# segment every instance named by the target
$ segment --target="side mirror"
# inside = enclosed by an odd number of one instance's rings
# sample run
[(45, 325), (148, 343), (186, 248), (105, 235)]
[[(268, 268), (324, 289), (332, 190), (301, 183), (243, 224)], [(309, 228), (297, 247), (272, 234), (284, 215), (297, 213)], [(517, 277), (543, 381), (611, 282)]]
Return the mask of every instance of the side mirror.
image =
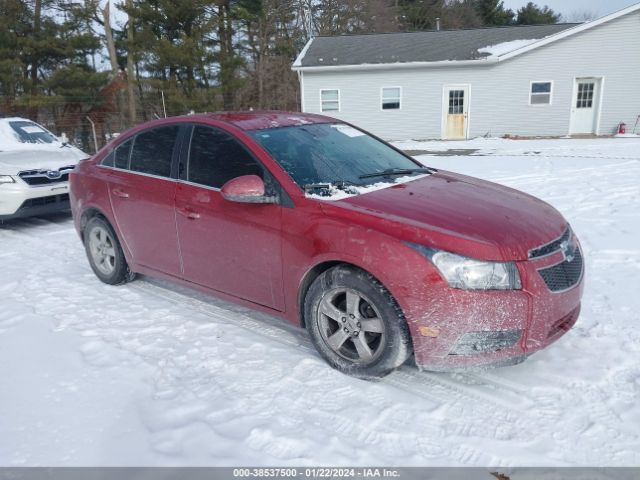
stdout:
[(257, 175), (244, 175), (227, 181), (221, 188), (221, 193), (224, 199), (228, 201), (242, 203), (255, 203), (270, 204), (277, 203), (278, 200), (276, 196), (265, 196), (265, 185), (263, 180)]

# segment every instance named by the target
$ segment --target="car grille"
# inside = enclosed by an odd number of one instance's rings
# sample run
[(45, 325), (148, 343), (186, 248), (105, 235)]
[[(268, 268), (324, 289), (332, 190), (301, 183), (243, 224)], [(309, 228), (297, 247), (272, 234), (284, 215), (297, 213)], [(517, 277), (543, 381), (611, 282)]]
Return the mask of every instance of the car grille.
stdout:
[(579, 248), (576, 247), (573, 254), (573, 258), (568, 258), (563, 262), (554, 266), (538, 270), (538, 271), (549, 289), (554, 292), (564, 291), (576, 285), (579, 281), (583, 272), (583, 258)]
[(561, 237), (545, 245), (536, 248), (529, 251), (529, 257), (530, 259), (542, 257), (550, 254), (560, 249), (562, 244), (566, 241), (568, 243), (571, 237), (571, 229), (568, 227)]
[(30, 186), (38, 186), (54, 184), (68, 181), (70, 172), (74, 169), (74, 166), (66, 166), (56, 170), (33, 170), (20, 172), (18, 176)]
[(69, 194), (58, 194), (60, 195), (55, 195), (36, 198), (26, 200), (21, 206), (22, 209), (35, 207), (47, 205), (55, 203), (64, 202), (69, 202)]

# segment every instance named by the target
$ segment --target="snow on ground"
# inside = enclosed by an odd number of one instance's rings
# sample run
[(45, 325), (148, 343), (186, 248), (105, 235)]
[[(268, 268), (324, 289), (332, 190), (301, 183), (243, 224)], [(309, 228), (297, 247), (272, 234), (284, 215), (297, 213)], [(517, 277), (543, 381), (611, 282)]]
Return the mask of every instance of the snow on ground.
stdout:
[(103, 286), (91, 272), (68, 215), (22, 220), (0, 226), (0, 465), (491, 465), (500, 467), (546, 465), (640, 465), (640, 345), (638, 281), (640, 270), (640, 139), (511, 141), (482, 139), (465, 142), (402, 142), (400, 147), (415, 150), (479, 149), (472, 156), (419, 157), (429, 165), (494, 180), (535, 194), (562, 210), (580, 237), (586, 254), (587, 281), (582, 315), (576, 327), (557, 343), (518, 366), (477, 373), (453, 374), (420, 373), (409, 365), (379, 382), (361, 382), (332, 370), (316, 355), (305, 333), (279, 320), (147, 277), (122, 287)]

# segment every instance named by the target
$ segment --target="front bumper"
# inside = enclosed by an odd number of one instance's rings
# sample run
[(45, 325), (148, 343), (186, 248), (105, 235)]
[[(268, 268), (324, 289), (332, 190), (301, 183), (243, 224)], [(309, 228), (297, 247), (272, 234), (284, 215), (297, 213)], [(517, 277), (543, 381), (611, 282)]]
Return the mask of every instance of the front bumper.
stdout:
[[(545, 348), (557, 340), (575, 325), (579, 315), (581, 298), (583, 293), (584, 272), (573, 287), (559, 292), (552, 292), (538, 271), (564, 261), (563, 253), (559, 252), (542, 258), (517, 263), (523, 286), (523, 290), (503, 291), (472, 291), (450, 288), (431, 264), (427, 264), (421, 275), (416, 275), (406, 284), (406, 292), (401, 303), (412, 335), (416, 363), (421, 370), (448, 371), (489, 368), (520, 363), (530, 355)], [(486, 334), (486, 344), (481, 343), (482, 334)]]
[(32, 187), (17, 179), (16, 183), (0, 185), (0, 221), (30, 216), (48, 214), (67, 210), (70, 208), (69, 201), (69, 185), (67, 181), (45, 186)]

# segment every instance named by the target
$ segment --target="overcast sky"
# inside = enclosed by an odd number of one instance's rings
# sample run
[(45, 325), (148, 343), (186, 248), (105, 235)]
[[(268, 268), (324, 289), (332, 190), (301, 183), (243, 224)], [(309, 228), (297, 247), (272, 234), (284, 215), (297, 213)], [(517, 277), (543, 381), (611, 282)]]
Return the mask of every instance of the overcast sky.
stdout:
[(503, 0), (506, 8), (510, 8), (515, 11), (522, 6), (526, 5), (529, 1), (533, 1), (541, 6), (546, 5), (555, 11), (562, 14), (570, 19), (572, 12), (582, 12), (587, 11), (595, 14), (599, 17), (622, 9), (636, 3), (640, 2), (640, 0)]

